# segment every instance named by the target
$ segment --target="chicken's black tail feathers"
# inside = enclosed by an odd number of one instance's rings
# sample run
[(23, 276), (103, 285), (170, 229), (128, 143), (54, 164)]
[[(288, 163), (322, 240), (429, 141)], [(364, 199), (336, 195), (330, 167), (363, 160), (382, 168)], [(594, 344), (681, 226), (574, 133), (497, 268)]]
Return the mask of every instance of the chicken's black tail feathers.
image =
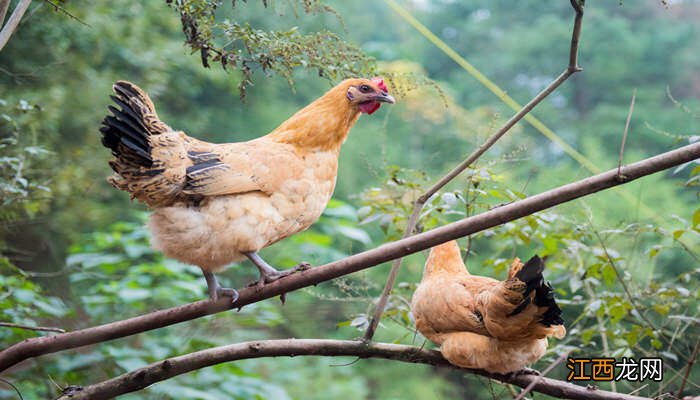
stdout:
[(527, 284), (524, 296), (529, 295), (532, 291), (537, 289), (541, 284), (543, 279), (544, 263), (542, 259), (537, 255), (535, 255), (524, 264), (520, 270), (516, 273), (515, 277)]
[(546, 307), (546, 310), (539, 322), (546, 326), (559, 325), (563, 325), (564, 321), (562, 317), (562, 311), (555, 301), (553, 289), (549, 282), (543, 281), (542, 285), (536, 289), (534, 301), (535, 305), (542, 307)]
[(561, 316), (562, 312), (555, 300), (553, 289), (550, 284), (543, 279), (544, 263), (540, 257), (535, 255), (523, 265), (523, 266), (515, 275), (516, 278), (525, 283), (526, 286), (523, 295), (524, 300), (513, 311), (510, 315), (515, 315), (521, 312), (531, 303), (531, 298), (530, 294), (535, 290), (534, 304), (539, 307), (548, 307), (539, 322), (546, 326), (557, 325), (563, 324), (563, 320)]
[(105, 147), (109, 148), (119, 161), (111, 164), (116, 173), (120, 173), (118, 164), (125, 164), (132, 167), (141, 166), (149, 168), (154, 164), (151, 154), (151, 148), (148, 137), (169, 130), (167, 126), (158, 119), (154, 106), (146, 94), (137, 86), (125, 81), (118, 81), (112, 86), (116, 96), (109, 96), (119, 108), (109, 105), (108, 109), (113, 114), (107, 116), (103, 119), (100, 131), (102, 135), (102, 143)]

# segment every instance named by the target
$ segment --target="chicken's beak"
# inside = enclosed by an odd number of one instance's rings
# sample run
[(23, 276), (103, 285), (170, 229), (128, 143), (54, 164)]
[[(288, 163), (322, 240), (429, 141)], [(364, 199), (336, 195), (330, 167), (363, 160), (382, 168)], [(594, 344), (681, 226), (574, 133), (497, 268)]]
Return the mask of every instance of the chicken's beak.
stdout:
[(375, 96), (374, 99), (375, 101), (389, 103), (389, 104), (393, 104), (396, 102), (395, 101), (394, 97), (385, 92), (381, 92), (381, 93)]

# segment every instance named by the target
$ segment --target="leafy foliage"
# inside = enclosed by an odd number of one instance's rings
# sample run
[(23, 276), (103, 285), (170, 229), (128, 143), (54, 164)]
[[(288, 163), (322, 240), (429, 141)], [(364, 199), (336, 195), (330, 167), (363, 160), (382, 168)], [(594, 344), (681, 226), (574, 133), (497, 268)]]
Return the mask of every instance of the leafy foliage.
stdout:
[[(239, 87), (241, 98), (245, 97), (247, 87), (253, 84), (253, 72), (256, 68), (267, 74), (273, 72), (281, 75), (292, 85), (292, 74), (296, 67), (318, 71), (318, 75), (334, 81), (353, 76), (364, 76), (371, 75), (375, 68), (373, 59), (369, 57), (357, 47), (346, 42), (336, 34), (326, 30), (306, 34), (300, 33), (297, 27), (285, 30), (265, 30), (253, 28), (247, 23), (240, 23), (230, 18), (217, 20), (217, 16), (223, 4), (219, 1), (199, 0), (167, 0), (166, 2), (179, 13), (186, 42), (193, 52), (199, 52), (203, 67), (209, 67), (211, 62), (219, 63), (223, 69), (232, 68), (243, 74)], [(318, 0), (298, 0), (305, 14), (331, 13), (337, 15), (333, 9)], [(237, 9), (235, 0), (231, 4), (231, 12)], [(264, 7), (268, 7), (267, 1), (263, 1)]]
[(0, 163), (4, 166), (0, 172), (0, 198), (2, 199), (0, 211), (0, 223), (9, 221), (27, 216), (32, 217), (40, 210), (50, 191), (47, 185), (48, 178), (43, 170), (47, 167), (46, 159), (49, 152), (44, 147), (36, 145), (36, 120), (32, 123), (34, 115), (41, 112), (40, 106), (32, 105), (27, 100), (20, 100), (15, 104), (11, 104), (4, 100), (0, 99)]

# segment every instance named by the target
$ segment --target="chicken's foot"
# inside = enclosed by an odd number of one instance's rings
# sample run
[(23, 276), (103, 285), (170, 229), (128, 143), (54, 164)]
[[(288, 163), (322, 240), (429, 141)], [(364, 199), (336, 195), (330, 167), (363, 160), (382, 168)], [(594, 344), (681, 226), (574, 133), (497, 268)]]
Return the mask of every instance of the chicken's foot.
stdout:
[(250, 286), (256, 285), (260, 290), (265, 284), (273, 282), (283, 277), (287, 276), (296, 272), (306, 270), (311, 266), (307, 263), (303, 262), (292, 268), (280, 271), (271, 266), (258, 255), (257, 252), (249, 252), (247, 253), (243, 253), (258, 269), (260, 273), (260, 279)]
[(224, 288), (220, 286), (217, 279), (212, 272), (207, 271), (203, 271), (203, 274), (207, 283), (208, 287), (209, 296), (212, 301), (217, 301), (219, 297), (224, 296), (231, 297), (231, 303), (235, 303), (239, 297), (239, 293), (235, 289), (229, 288)]
[(515, 371), (510, 373), (511, 376), (514, 377), (522, 375), (533, 375), (538, 376), (542, 374), (537, 370), (531, 368), (525, 367), (524, 366), (521, 370)]

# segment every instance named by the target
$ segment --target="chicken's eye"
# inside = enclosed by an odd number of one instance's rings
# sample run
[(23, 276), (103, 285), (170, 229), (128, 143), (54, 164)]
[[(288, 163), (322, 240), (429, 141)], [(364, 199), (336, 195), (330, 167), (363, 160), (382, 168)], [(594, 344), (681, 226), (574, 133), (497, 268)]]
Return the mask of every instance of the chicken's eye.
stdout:
[(363, 93), (368, 93), (372, 91), (371, 87), (367, 86), (369, 85), (361, 85), (359, 88), (359, 90)]

